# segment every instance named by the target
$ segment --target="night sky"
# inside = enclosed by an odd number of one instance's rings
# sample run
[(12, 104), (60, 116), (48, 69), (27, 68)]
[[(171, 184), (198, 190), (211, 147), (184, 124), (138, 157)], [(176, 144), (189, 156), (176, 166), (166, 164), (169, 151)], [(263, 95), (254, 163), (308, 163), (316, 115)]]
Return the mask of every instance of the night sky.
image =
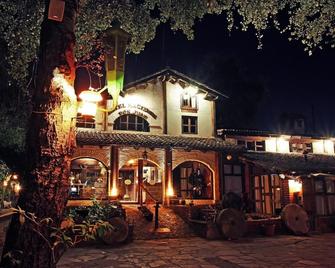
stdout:
[[(257, 113), (254, 128), (266, 130), (277, 131), (277, 118), (283, 112), (288, 112), (304, 114), (310, 122), (312, 115), (312, 106), (314, 109), (316, 128), (321, 135), (335, 135), (334, 107), (335, 87), (335, 49), (316, 50), (312, 56), (308, 56), (300, 42), (296, 41), (289, 42), (286, 36), (274, 31), (269, 31), (264, 34), (263, 47), (262, 51), (257, 49), (257, 40), (252, 30), (245, 32), (236, 30), (229, 34), (224, 17), (207, 15), (201, 22), (197, 22), (195, 28), (195, 39), (190, 41), (180, 32), (173, 33), (166, 24), (158, 27), (156, 38), (148, 44), (145, 49), (139, 55), (131, 54), (126, 55), (126, 83), (169, 66), (196, 79), (207, 73), (203, 62), (207, 55), (213, 54), (224, 59), (233, 58), (241, 67), (261, 80), (266, 90)], [(225, 92), (224, 87), (215, 89)], [(211, 82), (207, 81), (207, 85), (211, 86)]]

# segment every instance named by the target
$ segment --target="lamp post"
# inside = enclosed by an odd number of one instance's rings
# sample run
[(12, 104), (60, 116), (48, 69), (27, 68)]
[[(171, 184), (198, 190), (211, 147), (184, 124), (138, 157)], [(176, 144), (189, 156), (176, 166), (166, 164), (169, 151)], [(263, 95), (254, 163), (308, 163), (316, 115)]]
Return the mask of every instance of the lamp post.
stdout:
[(109, 110), (113, 111), (116, 107), (118, 102), (118, 97), (122, 89), (123, 89), (124, 75), (125, 55), (126, 47), (130, 40), (130, 36), (127, 32), (120, 28), (120, 23), (114, 22), (112, 25), (112, 27), (106, 30), (103, 36), (103, 42), (105, 57), (106, 81), (106, 85), (102, 89), (96, 90), (91, 89), (85, 90), (80, 93), (79, 98), (83, 101), (82, 105), (79, 109), (79, 111), (82, 115), (95, 116), (97, 110), (97, 106), (98, 102), (102, 101), (101, 93), (107, 89), (109, 94), (112, 96), (113, 100), (112, 106)]

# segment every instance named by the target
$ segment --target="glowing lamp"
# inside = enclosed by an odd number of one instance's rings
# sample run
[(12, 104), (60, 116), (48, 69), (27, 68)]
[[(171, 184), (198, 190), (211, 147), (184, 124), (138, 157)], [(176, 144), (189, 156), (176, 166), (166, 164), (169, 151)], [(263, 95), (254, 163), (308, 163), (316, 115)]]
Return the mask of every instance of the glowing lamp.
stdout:
[(291, 180), (287, 181), (289, 182), (289, 192), (292, 193), (301, 192), (302, 188), (302, 183), (300, 181), (296, 180), (289, 179)]
[(114, 197), (118, 196), (118, 190), (116, 186), (114, 184), (111, 190), (111, 196)]
[(98, 102), (102, 101), (103, 99), (101, 95), (98, 91), (87, 90), (84, 90), (79, 94), (79, 98), (85, 102), (97, 103)]
[(172, 186), (170, 184), (167, 189), (167, 192), (166, 193), (168, 197), (170, 197), (174, 196), (174, 191)]
[(8, 181), (4, 180), (6, 181), (3, 181), (3, 186), (6, 187), (8, 186)]
[(83, 115), (90, 116), (95, 116), (97, 111), (97, 103), (91, 102), (82, 102), (78, 110), (79, 113)]
[(106, 76), (108, 93), (113, 97), (112, 111), (116, 108), (118, 102), (118, 98), (120, 93), (123, 88), (124, 75), (125, 55), (126, 47), (130, 40), (130, 36), (127, 32), (120, 28), (120, 22), (114, 22), (111, 27), (104, 33), (104, 37), (103, 42), (105, 52), (105, 56)]
[(13, 174), (13, 179), (16, 180), (18, 179), (18, 175), (17, 174)]

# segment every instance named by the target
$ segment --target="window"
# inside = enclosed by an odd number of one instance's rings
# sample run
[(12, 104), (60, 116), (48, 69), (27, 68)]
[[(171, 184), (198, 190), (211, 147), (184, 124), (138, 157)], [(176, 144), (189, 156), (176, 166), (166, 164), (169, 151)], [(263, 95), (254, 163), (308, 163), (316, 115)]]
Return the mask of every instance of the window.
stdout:
[(224, 169), (224, 193), (233, 192), (237, 194), (241, 194), (242, 192), (242, 169), (241, 165), (231, 164), (225, 164), (223, 165)]
[(181, 109), (184, 110), (197, 110), (197, 96), (195, 95), (191, 96), (190, 94), (186, 93), (185, 93), (181, 95)]
[(187, 199), (213, 199), (213, 181), (212, 172), (204, 165), (201, 163), (188, 161), (181, 164), (173, 170), (173, 183), (174, 191), (178, 198)]
[(197, 121), (197, 117), (193, 116), (182, 116), (182, 133), (185, 134), (197, 134), (198, 130)]
[(116, 119), (114, 123), (114, 128), (115, 130), (119, 130), (136, 131), (149, 132), (149, 123), (143, 118), (139, 116), (130, 114), (126, 114), (128, 115), (123, 115)]
[(269, 215), (277, 214), (281, 207), (281, 200), (280, 181), (280, 177), (276, 174), (272, 174), (274, 175), (269, 175), (255, 176), (253, 182), (254, 196), (256, 212), (258, 213), (271, 214)]
[(290, 143), (290, 152), (303, 153), (303, 152), (312, 153), (313, 149), (312, 151), (312, 143)]
[(315, 184), (316, 211), (317, 215), (328, 215), (335, 214), (335, 181), (331, 179), (316, 179), (315, 182), (314, 186)]
[(244, 146), (247, 150), (254, 151), (265, 151), (265, 141), (253, 141), (237, 140), (237, 144), (240, 145)]
[(93, 116), (79, 116), (81, 117), (77, 117), (76, 123), (76, 127), (83, 128), (90, 128), (94, 129), (95, 127), (95, 120)]

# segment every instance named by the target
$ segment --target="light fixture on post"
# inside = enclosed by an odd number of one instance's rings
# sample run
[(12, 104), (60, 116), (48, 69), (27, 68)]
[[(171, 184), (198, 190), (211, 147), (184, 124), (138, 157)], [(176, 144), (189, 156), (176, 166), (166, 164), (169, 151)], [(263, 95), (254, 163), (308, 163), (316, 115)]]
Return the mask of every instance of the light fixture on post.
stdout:
[(112, 27), (105, 31), (103, 39), (103, 43), (105, 52), (106, 84), (109, 94), (113, 97), (113, 102), (111, 110), (113, 110), (116, 108), (118, 101), (118, 97), (120, 93), (123, 88), (124, 76), (125, 55), (126, 47), (130, 40), (130, 36), (127, 32), (120, 28), (120, 22), (116, 21), (112, 23)]

